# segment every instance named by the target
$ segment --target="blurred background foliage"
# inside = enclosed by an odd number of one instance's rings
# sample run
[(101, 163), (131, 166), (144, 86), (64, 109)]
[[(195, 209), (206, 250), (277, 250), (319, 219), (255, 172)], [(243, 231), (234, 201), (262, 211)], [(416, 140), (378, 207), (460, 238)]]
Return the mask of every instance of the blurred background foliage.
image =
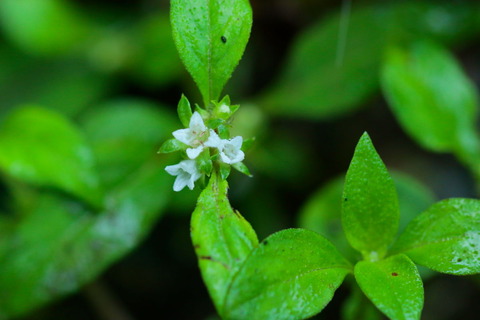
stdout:
[[(189, 234), (189, 220), (199, 190), (172, 193), (173, 178), (164, 173), (164, 165), (176, 162), (174, 158), (155, 154), (159, 145), (181, 126), (174, 112), (182, 91), (193, 101), (201, 102), (199, 93), (180, 62), (171, 37), (167, 0), (76, 1), (70, 0), (0, 0), (0, 319), (217, 319), (201, 279)], [(250, 0), (254, 13), (254, 26), (246, 54), (224, 92), (242, 106), (235, 120), (234, 133), (256, 138), (256, 144), (246, 157), (254, 178), (233, 174), (230, 181), (230, 202), (250, 221), (261, 238), (281, 229), (299, 226), (315, 230), (340, 246), (347, 257), (358, 258), (348, 249), (338, 221), (343, 178), (359, 136), (368, 131), (385, 163), (395, 174), (402, 210), (401, 227), (433, 202), (448, 197), (478, 197), (473, 173), (478, 175), (478, 90), (480, 79), (480, 4), (477, 0), (417, 1)], [(480, 290), (476, 277), (454, 278), (424, 272), (426, 283), (424, 319), (478, 319)], [(348, 311), (355, 307), (344, 285), (318, 319), (349, 319)], [(415, 118), (402, 114), (402, 102), (434, 101)], [(429, 78), (414, 78), (418, 69), (402, 67), (404, 62), (414, 61), (430, 70)], [(430, 92), (445, 92), (440, 100), (409, 100), (405, 90), (419, 97)], [(424, 126), (447, 137), (439, 142), (421, 131)], [(415, 122), (423, 113), (432, 123)], [(448, 102), (452, 113), (438, 113)], [(376, 319), (380, 316), (372, 309), (366, 319)], [(451, 154), (435, 152), (452, 152), (468, 167), (463, 167)], [(439, 121), (430, 114), (443, 114)], [(462, 138), (447, 140), (458, 133)]]

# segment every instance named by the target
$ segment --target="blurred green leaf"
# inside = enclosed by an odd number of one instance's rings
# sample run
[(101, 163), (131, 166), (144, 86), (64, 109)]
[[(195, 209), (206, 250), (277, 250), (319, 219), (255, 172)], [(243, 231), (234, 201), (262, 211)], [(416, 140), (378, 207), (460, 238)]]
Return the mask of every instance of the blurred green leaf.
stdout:
[(75, 60), (65, 60), (47, 61), (40, 59), (33, 59), (23, 55), (18, 52), (0, 47), (0, 65), (2, 65), (0, 72), (0, 117), (7, 111), (20, 105), (29, 104), (40, 105), (69, 116), (76, 115), (80, 111), (102, 97), (110, 90), (112, 83), (104, 76), (92, 71), (86, 63)]
[(393, 47), (389, 50), (382, 74), (383, 88), (392, 110), (403, 127), (413, 138), (425, 148), (439, 152), (449, 152), (456, 153), (469, 164), (475, 166), (475, 170), (480, 176), (480, 141), (476, 132), (476, 122), (478, 111), (478, 96), (477, 91), (473, 84), (466, 76), (456, 61), (449, 53), (439, 46), (429, 42), (417, 42), (407, 49)]
[(36, 207), (14, 228), (14, 236), (7, 242), (5, 251), (0, 250), (0, 289), (0, 316), (11, 317), (23, 314), (62, 295), (73, 292), (86, 283), (93, 280), (98, 274), (133, 248), (142, 240), (162, 213), (165, 204), (171, 191), (171, 182), (165, 178), (164, 164), (156, 161), (149, 161), (110, 191), (106, 202), (107, 206), (104, 212), (94, 215), (77, 202), (60, 197), (46, 194), (40, 198)]
[(335, 291), (343, 281), (344, 277), (351, 271), (351, 266), (328, 240), (313, 232), (301, 229), (289, 229), (275, 233), (264, 240), (248, 257), (242, 267), (234, 277), (225, 300), (224, 319), (260, 319), (264, 320), (273, 319), (277, 320), (286, 319), (304, 319), (320, 312), (332, 298)]
[(279, 78), (266, 93), (259, 97), (258, 104), (264, 106), (274, 115), (322, 119), (338, 116), (357, 108), (376, 92), (379, 86), (378, 75), (384, 49), (389, 43), (404, 42), (420, 38), (433, 38), (446, 43), (465, 42), (480, 32), (480, 26), (478, 14), (479, 5), (465, 2), (458, 3), (418, 1), (398, 1), (368, 6), (354, 5), (351, 14), (346, 18), (348, 22), (345, 39), (340, 31), (342, 19), (338, 14), (323, 19), (309, 28), (296, 39)]
[(242, 56), (249, 38), (252, 21), (252, 12), (248, 0), (172, 0), (171, 5), (171, 20), (174, 39), (181, 58), (199, 88), (206, 106), (213, 100), (218, 100), (224, 86), (230, 77)]
[(397, 194), (393, 181), (380, 157), (377, 153), (368, 134), (364, 133), (358, 143), (353, 157), (346, 175), (342, 203), (342, 223), (345, 234), (351, 246), (360, 252), (366, 258), (375, 260), (384, 255), (388, 247), (393, 240), (398, 230), (399, 218), (399, 207)]
[(396, 320), (409, 320), (420, 319), (421, 313), (423, 306), (423, 284), (415, 265), (406, 255), (397, 255), (377, 262), (362, 261), (356, 264), (354, 272), (356, 279), (361, 289), (367, 296), (389, 319)]
[(133, 60), (130, 67), (130, 71), (138, 81), (149, 86), (163, 86), (177, 79), (183, 74), (184, 70), (173, 40), (168, 12), (159, 12), (145, 18), (133, 30), (133, 36), (130, 40), (132, 44), (136, 45), (136, 51), (133, 56)]
[(88, 30), (90, 27), (87, 22), (73, 5), (71, 1), (59, 0), (2, 0), (0, 3), (0, 25), (7, 36), (18, 45), (25, 50), (31, 53), (45, 55), (56, 55), (66, 53), (74, 49), (85, 40)]
[(24, 107), (13, 112), (3, 123), (0, 128), (0, 169), (14, 177), (36, 185), (54, 187), (73, 194), (97, 206), (101, 205), (102, 199), (98, 178), (94, 169), (94, 157), (89, 146), (80, 132), (62, 116), (49, 110), (36, 107)]
[(198, 259), (203, 278), (212, 299), (219, 314), (223, 315), (225, 297), (233, 277), (249, 254), (259, 244), (255, 232), (250, 225), (238, 212), (233, 210), (229, 203), (227, 196), (227, 182), (223, 180), (214, 172), (206, 189), (201, 193), (191, 219), (191, 237)]
[(440, 272), (451, 274), (460, 275), (480, 273), (480, 200), (472, 199), (447, 199), (435, 204), (412, 221), (407, 227), (393, 247), (392, 252), (406, 254), (419, 264)]
[(171, 136), (172, 131), (177, 127), (178, 121), (174, 115), (165, 108), (146, 101), (126, 99), (106, 103), (93, 109), (82, 118), (81, 124), (96, 156), (98, 169), (101, 180), (107, 186), (113, 185), (127, 176), (153, 154), (157, 152), (158, 145), (164, 140)]

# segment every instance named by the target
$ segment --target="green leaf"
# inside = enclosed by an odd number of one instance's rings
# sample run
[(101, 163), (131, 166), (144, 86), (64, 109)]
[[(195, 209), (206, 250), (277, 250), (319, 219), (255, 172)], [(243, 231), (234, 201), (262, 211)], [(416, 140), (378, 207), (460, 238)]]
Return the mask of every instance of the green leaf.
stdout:
[[(184, 68), (179, 57), (173, 40), (169, 15), (166, 10), (152, 10), (149, 16), (142, 18), (132, 31), (131, 39), (125, 39), (127, 48), (134, 52), (133, 58), (129, 56), (127, 60), (128, 64), (126, 66), (136, 81), (155, 90), (160, 87), (164, 87), (179, 79), (184, 72)], [(126, 30), (121, 27), (118, 31), (122, 37), (126, 37)], [(110, 33), (107, 33), (105, 41), (110, 40)], [(111, 59), (112, 53), (110, 53), (105, 57)], [(122, 53), (114, 52), (115, 56), (119, 56)], [(132, 53), (127, 51), (130, 55)], [(132, 46), (137, 45), (137, 47)]]
[(184, 150), (189, 147), (188, 146), (176, 139), (169, 139), (163, 143), (158, 152), (159, 153), (170, 153), (182, 150)]
[(205, 175), (210, 176), (211, 173), (213, 168), (213, 163), (210, 156), (210, 152), (208, 148), (204, 148), (206, 149), (197, 157), (196, 162), (200, 172)]
[[(115, 185), (133, 172), (157, 151), (158, 144), (171, 136), (172, 131), (177, 127), (178, 121), (174, 114), (169, 111), (167, 107), (140, 100), (128, 99), (110, 101), (100, 105), (96, 105), (91, 111), (82, 117), (81, 124), (85, 133), (91, 144), (97, 159), (97, 165), (100, 177), (104, 185), (109, 186)], [(165, 155), (156, 156), (163, 159)]]
[(220, 177), (222, 180), (226, 180), (230, 174), (231, 170), (231, 166), (229, 164), (221, 163), (219, 164), (220, 168)]
[(88, 201), (95, 206), (100, 206), (102, 195), (100, 191), (98, 178), (94, 169), (94, 157), (90, 148), (79, 131), (62, 116), (51, 111), (36, 107), (25, 107), (15, 111), (4, 121), (0, 128), (0, 169), (14, 177), (33, 184), (58, 188)]
[(211, 100), (218, 100), (224, 86), (234, 70), (242, 56), (249, 38), (252, 21), (252, 12), (248, 0), (171, 0), (171, 19), (174, 39), (181, 58), (199, 88), (206, 106), (208, 106)]
[(395, 253), (406, 253), (414, 262), (440, 272), (457, 275), (475, 274), (480, 272), (480, 200), (472, 199), (448, 199), (439, 202), (428, 209), (411, 222), (391, 249)]
[(335, 291), (343, 281), (344, 277), (351, 271), (351, 266), (328, 240), (313, 232), (301, 229), (291, 229), (278, 232), (268, 237), (252, 252), (234, 278), (226, 297), (225, 307), (223, 315), (225, 319), (246, 319), (259, 320), (304, 319), (314, 315), (321, 311), (332, 298)]
[(52, 55), (56, 55), (68, 52), (74, 49), (83, 40), (85, 40), (91, 26), (87, 24), (88, 20), (78, 14), (78, 10), (73, 6), (71, 2), (63, 0), (24, 0), (20, 1), (16, 0), (2, 0), (0, 3), (0, 23), (7, 36), (17, 44), (27, 51), (39, 54)]
[(367, 296), (376, 306), (380, 310), (392, 320), (409, 320), (420, 319), (421, 313), (423, 306), (423, 285), (415, 265), (406, 255), (396, 255), (383, 260), (375, 262), (363, 261), (359, 262), (355, 267), (354, 272), (356, 280), (362, 290)]
[(349, 296), (342, 306), (342, 320), (382, 320), (382, 314), (378, 310), (368, 299), (356, 284), (351, 284), (351, 291)]
[(75, 291), (98, 276), (105, 269), (135, 247), (151, 229), (161, 214), (172, 192), (170, 182), (165, 178), (164, 163), (158, 163), (158, 155), (153, 158), (119, 184), (110, 190), (105, 211), (94, 214), (79, 203), (66, 198), (46, 194), (40, 197), (33, 211), (28, 213), (14, 229), (15, 236), (4, 243), (6, 250), (0, 248), (0, 307), (0, 315), (7, 318), (19, 316), (61, 296)]
[(178, 104), (177, 111), (180, 120), (182, 124), (185, 128), (189, 128), (190, 119), (192, 116), (192, 111), (190, 103), (186, 97), (182, 94), (181, 98)]
[(478, 103), (477, 93), (473, 84), (465, 75), (456, 61), (449, 53), (439, 46), (429, 42), (417, 42), (406, 50), (398, 47), (390, 48), (382, 72), (383, 88), (392, 109), (403, 128), (418, 142), (424, 147), (434, 151), (443, 152), (448, 151), (453, 152), (464, 144), (471, 145), (472, 143), (467, 141), (463, 142), (463, 139), (475, 139), (475, 125)]
[(252, 176), (247, 166), (242, 162), (239, 162), (232, 165), (232, 167), (238, 171), (250, 177), (252, 177)]
[(399, 217), (399, 208), (396, 190), (393, 181), (380, 157), (377, 153), (367, 133), (365, 132), (358, 143), (346, 176), (342, 205), (342, 225), (347, 238), (352, 247), (361, 252), (365, 258), (374, 260), (383, 257), (387, 248), (393, 240), (398, 229)]
[[(329, 182), (313, 194), (301, 210), (299, 216), (299, 226), (303, 228), (309, 229), (321, 234), (331, 241), (342, 254), (353, 261), (360, 258), (357, 253), (349, 244), (342, 229), (341, 219), (342, 196), (344, 185), (344, 176), (335, 179)], [(392, 177), (394, 181), (398, 196), (400, 211), (400, 218), (399, 229), (403, 231), (407, 224), (423, 211), (433, 204), (435, 200), (431, 191), (425, 186), (421, 184), (412, 177), (399, 172), (392, 172)]]
[[(382, 56), (385, 48), (390, 42), (405, 41), (421, 38), (433, 38), (446, 43), (465, 42), (480, 32), (480, 25), (478, 17), (479, 4), (460, 3), (409, 1), (385, 1), (381, 4), (375, 3), (369, 6), (353, 5), (351, 13), (344, 19), (338, 13), (326, 17), (322, 15), (318, 22), (305, 30), (294, 42), (279, 78), (265, 94), (259, 98), (258, 104), (264, 106), (271, 114), (310, 119), (322, 119), (336, 117), (363, 106), (379, 89), (378, 73), (381, 67)], [(445, 24), (431, 23), (432, 13), (441, 16)], [(347, 24), (342, 26), (346, 18)]]
[(207, 187), (201, 194), (191, 220), (191, 237), (198, 258), (202, 276), (217, 310), (221, 314), (224, 307), (224, 299), (233, 277), (249, 254), (258, 244), (257, 236), (248, 222), (236, 211), (231, 208), (227, 196), (227, 181), (219, 179), (214, 170)]

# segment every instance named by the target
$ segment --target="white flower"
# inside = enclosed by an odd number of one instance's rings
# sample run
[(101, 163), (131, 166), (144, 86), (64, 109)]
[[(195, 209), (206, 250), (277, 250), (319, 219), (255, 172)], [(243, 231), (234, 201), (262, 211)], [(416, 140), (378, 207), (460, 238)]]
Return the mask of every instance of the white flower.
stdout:
[(198, 180), (202, 175), (199, 171), (194, 160), (182, 160), (179, 164), (165, 167), (165, 169), (170, 175), (177, 176), (173, 186), (173, 190), (177, 192), (181, 190), (186, 186), (192, 191), (194, 187), (194, 182)]
[(206, 127), (203, 120), (201, 116), (198, 112), (194, 112), (190, 120), (189, 128), (184, 129), (180, 129), (173, 132), (173, 136), (178, 140), (183, 143), (191, 147), (186, 150), (187, 156), (191, 159), (195, 159), (204, 150), (205, 144), (206, 146), (217, 147), (213, 142), (212, 144), (212, 139), (216, 141), (215, 138), (216, 135), (214, 131)]
[(241, 148), (244, 139), (240, 136), (234, 138), (229, 140), (221, 140), (221, 144), (217, 147), (219, 151), (221, 160), (227, 164), (232, 164), (240, 162), (244, 160), (245, 155)]

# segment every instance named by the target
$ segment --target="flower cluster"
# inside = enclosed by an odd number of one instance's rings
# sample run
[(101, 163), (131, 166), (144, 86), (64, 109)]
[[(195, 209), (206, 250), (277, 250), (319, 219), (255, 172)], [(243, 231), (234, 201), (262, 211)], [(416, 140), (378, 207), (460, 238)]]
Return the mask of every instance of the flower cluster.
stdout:
[[(229, 139), (222, 139), (215, 130), (206, 126), (201, 114), (197, 111), (191, 114), (190, 106), (181, 108), (182, 100), (179, 106), (179, 114), (183, 123), (188, 122), (185, 118), (185, 113), (189, 114), (188, 128), (176, 130), (172, 133), (175, 139), (167, 140), (160, 149), (160, 152), (165, 153), (184, 150), (188, 159), (181, 162), (175, 165), (167, 166), (165, 169), (170, 175), (177, 176), (173, 187), (174, 191), (179, 191), (187, 186), (191, 191), (194, 187), (195, 182), (205, 175), (209, 175), (213, 169), (213, 162), (217, 162), (221, 172), (225, 172), (224, 177), (228, 176), (230, 169), (230, 165), (243, 173), (248, 174), (248, 169), (241, 163), (244, 159), (245, 155), (241, 149), (243, 142), (243, 138), (239, 136)], [(224, 104), (220, 104), (218, 110), (223, 111), (230, 106)]]

